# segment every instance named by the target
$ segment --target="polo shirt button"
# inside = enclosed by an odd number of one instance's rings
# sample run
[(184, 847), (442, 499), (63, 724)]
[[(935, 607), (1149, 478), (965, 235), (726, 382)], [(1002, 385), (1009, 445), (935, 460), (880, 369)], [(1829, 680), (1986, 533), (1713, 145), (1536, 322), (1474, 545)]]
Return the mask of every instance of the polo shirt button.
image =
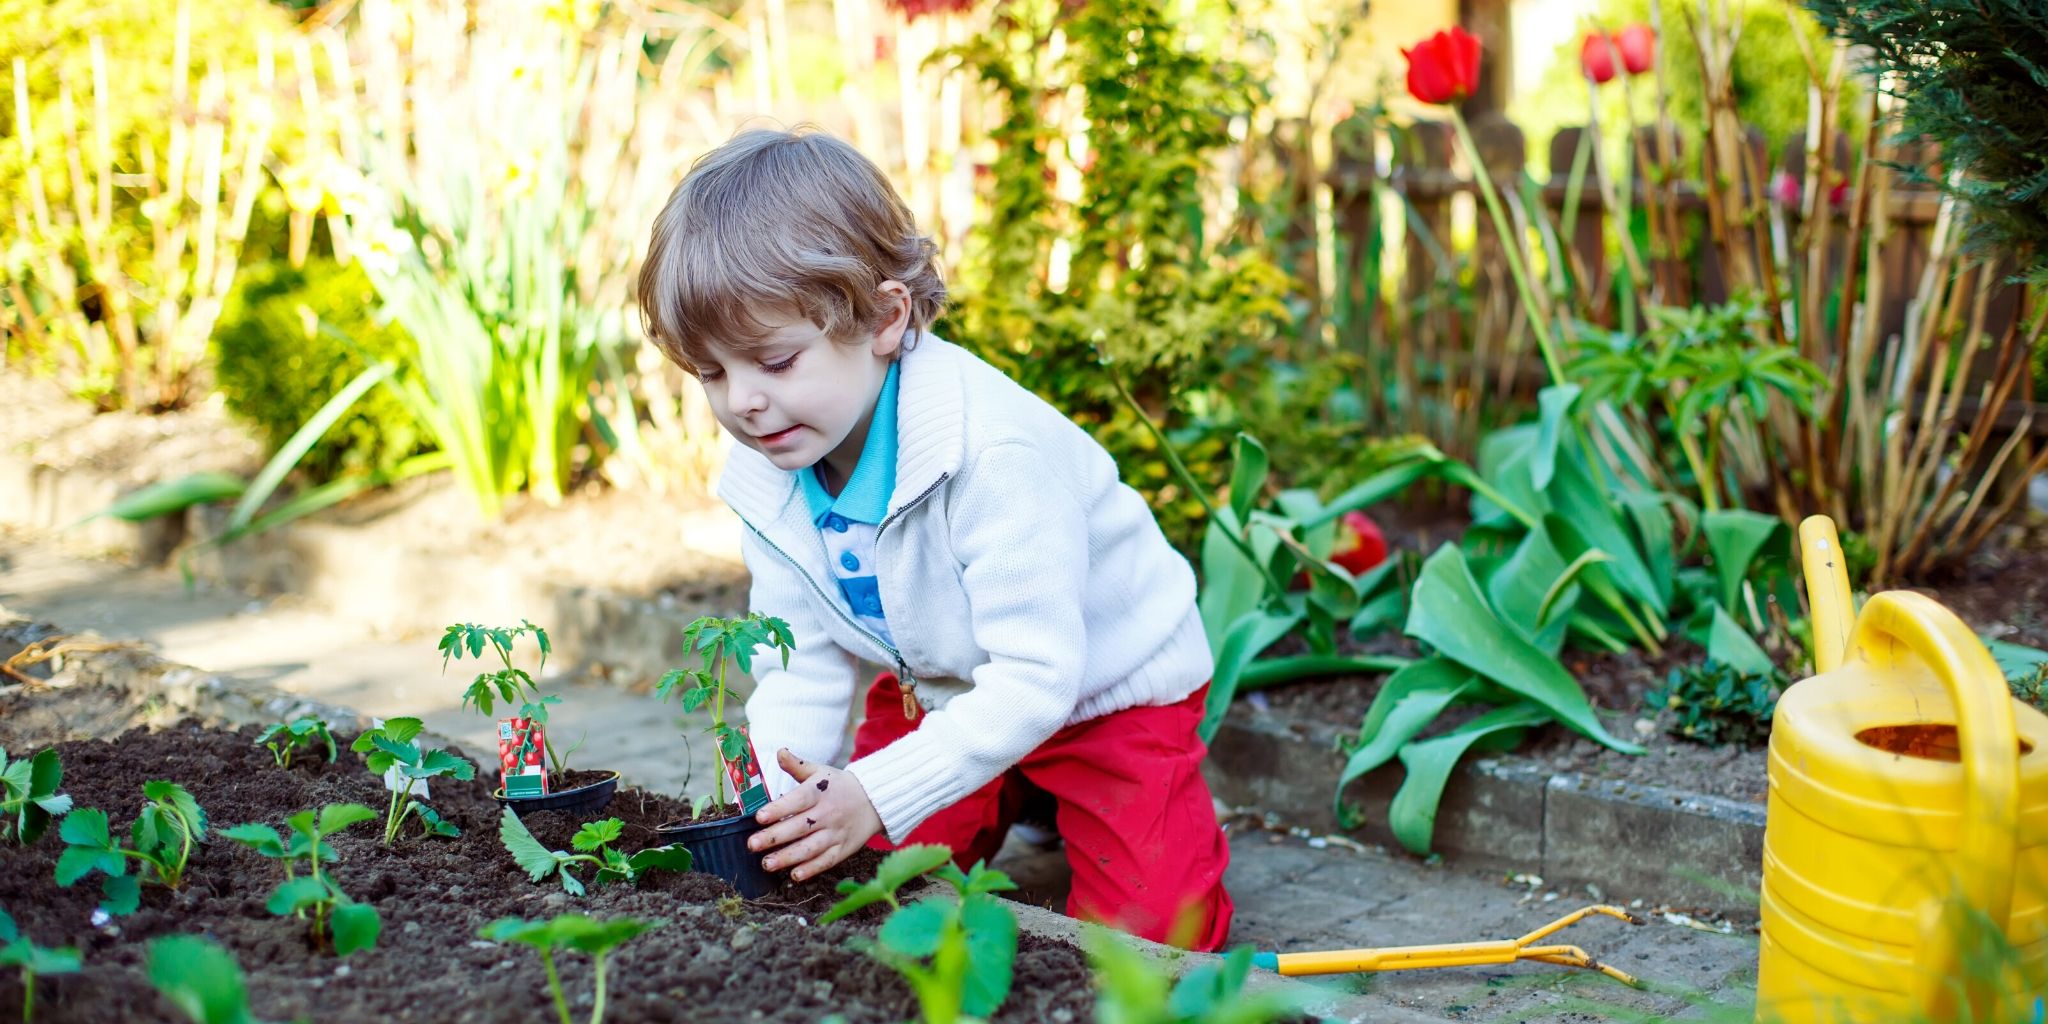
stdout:
[(849, 529), (849, 524), (847, 520), (836, 514), (832, 514), (827, 521), (827, 526), (835, 532), (844, 533)]
[(849, 551), (842, 554), (840, 561), (843, 567), (850, 571), (858, 570), (860, 566), (859, 558), (853, 553)]

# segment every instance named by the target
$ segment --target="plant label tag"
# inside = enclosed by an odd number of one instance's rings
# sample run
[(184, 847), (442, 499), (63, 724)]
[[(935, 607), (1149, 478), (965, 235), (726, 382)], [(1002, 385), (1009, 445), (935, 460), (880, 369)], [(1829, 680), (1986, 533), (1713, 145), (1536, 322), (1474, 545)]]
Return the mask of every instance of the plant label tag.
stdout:
[(537, 796), (550, 792), (545, 758), (544, 727), (528, 718), (498, 719), (498, 750), (500, 759), (502, 783), (506, 796)]
[(750, 815), (758, 812), (767, 802), (767, 792), (763, 775), (750, 737), (743, 726), (734, 728), (744, 740), (744, 751), (737, 757), (729, 759), (721, 758), (729, 781), (737, 795), (743, 813)]

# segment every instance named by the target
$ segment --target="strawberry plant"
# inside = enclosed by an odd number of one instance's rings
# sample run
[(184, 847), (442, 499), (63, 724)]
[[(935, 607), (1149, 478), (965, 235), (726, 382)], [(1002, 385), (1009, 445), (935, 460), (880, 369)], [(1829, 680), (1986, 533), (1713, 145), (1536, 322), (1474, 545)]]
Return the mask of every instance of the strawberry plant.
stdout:
[[(744, 733), (725, 722), (726, 697), (739, 697), (726, 685), (728, 663), (736, 666), (743, 674), (751, 674), (755, 651), (765, 645), (778, 652), (785, 668), (794, 646), (793, 635), (786, 621), (754, 612), (739, 618), (700, 617), (688, 625), (684, 635), (686, 651), (699, 654), (702, 661), (697, 668), (672, 670), (659, 679), (655, 693), (663, 701), (677, 694), (685, 713), (709, 706), (713, 720), (708, 730), (714, 735), (722, 761), (730, 763), (748, 757), (748, 744)], [(725, 773), (715, 773), (715, 797), (710, 807), (726, 806)], [(705, 806), (700, 802), (693, 815), (701, 818)]]
[(5, 749), (0, 747), (0, 832), (25, 845), (36, 841), (43, 833), (52, 819), (63, 815), (71, 809), (71, 797), (56, 792), (62, 781), (62, 766), (56, 751), (45, 749), (30, 757), (9, 760)]
[(1097, 1019), (1100, 1024), (1256, 1024), (1296, 1018), (1307, 1008), (1299, 998), (1275, 992), (1248, 994), (1243, 989), (1253, 967), (1254, 952), (1249, 946), (1240, 948), (1171, 982), (1152, 961), (1131, 947), (1119, 934), (1101, 926), (1084, 925), (1083, 945), (1094, 971), (1097, 990)]
[[(463, 694), (463, 707), (473, 707), (486, 716), (493, 717), (498, 703), (509, 705), (520, 701), (517, 717), (529, 719), (544, 727), (548, 724), (548, 706), (561, 702), (558, 695), (541, 696), (536, 678), (513, 664), (513, 648), (520, 636), (531, 633), (541, 656), (534, 672), (542, 672), (553, 647), (544, 628), (523, 620), (518, 627), (490, 627), (465, 623), (447, 626), (438, 648), (444, 654), (444, 672), (449, 661), (467, 656), (481, 659), (487, 647), (497, 655), (502, 669), (477, 674)], [(566, 764), (549, 739), (542, 742), (547, 756), (557, 775), (567, 771)]]
[(199, 936), (175, 935), (150, 941), (147, 952), (147, 976), (159, 993), (197, 1024), (261, 1024), (249, 1007), (242, 973), (234, 957), (220, 946)]
[(24, 994), (21, 1020), (26, 1024), (33, 1020), (36, 976), (79, 972), (81, 962), (78, 949), (74, 947), (51, 949), (38, 946), (21, 934), (12, 918), (4, 911), (0, 911), (0, 968), (19, 967), (22, 972)]
[(589, 955), (594, 961), (594, 992), (589, 1024), (599, 1024), (603, 1017), (607, 998), (607, 957), (614, 948), (648, 931), (661, 927), (665, 922), (622, 918), (598, 920), (579, 914), (563, 914), (544, 922), (510, 918), (499, 919), (479, 931), (480, 938), (492, 941), (520, 943), (534, 948), (541, 957), (561, 1024), (571, 1024), (571, 1018), (555, 964), (555, 954), (558, 949), (569, 949)]
[[(267, 824), (251, 823), (224, 830), (220, 834), (266, 857), (282, 861), (285, 878), (269, 899), (267, 908), (277, 916), (312, 914), (312, 936), (316, 945), (330, 941), (335, 954), (345, 956), (357, 950), (374, 947), (382, 924), (373, 906), (353, 903), (332, 879), (321, 871), (321, 865), (339, 858), (324, 838), (357, 823), (376, 819), (376, 811), (360, 804), (335, 804), (293, 815), (287, 822), (292, 834), (288, 842)], [(302, 865), (307, 873), (301, 877), (295, 870)]]
[(580, 897), (586, 890), (571, 871), (572, 866), (585, 863), (596, 868), (596, 884), (615, 882), (639, 883), (653, 870), (690, 871), (693, 859), (689, 851), (680, 845), (653, 847), (628, 855), (610, 846), (622, 836), (624, 825), (619, 818), (609, 818), (584, 824), (572, 838), (574, 852), (552, 851), (535, 838), (513, 811), (507, 808), (501, 815), (500, 841), (535, 882), (557, 874), (565, 891)]
[(460, 781), (471, 781), (477, 772), (474, 764), (444, 750), (423, 750), (413, 741), (423, 730), (423, 723), (418, 718), (402, 717), (388, 720), (380, 727), (363, 733), (350, 745), (353, 751), (366, 753), (366, 767), (381, 777), (396, 767), (404, 785), (392, 790), (386, 817), (384, 843), (389, 846), (396, 841), (407, 818), (417, 814), (427, 834), (457, 836), (460, 830), (437, 815), (427, 804), (411, 797), (414, 786), (422, 780), (445, 776)]
[(289, 770), (294, 754), (301, 749), (313, 749), (316, 744), (325, 746), (328, 764), (334, 762), (338, 756), (338, 751), (327, 722), (315, 716), (303, 716), (292, 721), (270, 724), (254, 741), (270, 750), (278, 767)]
[[(139, 904), (142, 871), (148, 871), (155, 881), (173, 890), (181, 885), (193, 844), (204, 839), (207, 828), (206, 815), (187, 790), (170, 781), (156, 780), (145, 783), (144, 794), (147, 800), (130, 829), (130, 846), (111, 836), (107, 814), (91, 807), (69, 811), (60, 824), (60, 837), (69, 845), (56, 862), (55, 881), (66, 888), (97, 869), (104, 873), (102, 910), (117, 917), (134, 911)], [(140, 861), (135, 875), (127, 874), (129, 859)]]
[[(820, 925), (884, 900), (896, 908), (873, 940), (860, 942), (865, 952), (901, 973), (912, 987), (926, 1024), (952, 1024), (963, 1017), (988, 1018), (1002, 1003), (1010, 990), (1019, 929), (1014, 915), (993, 893), (1017, 888), (1007, 875), (978, 863), (966, 874), (950, 863), (951, 852), (943, 846), (910, 846), (889, 855), (869, 883), (841, 882), (839, 889), (845, 897), (820, 918)], [(953, 898), (932, 897), (905, 906), (898, 901), (896, 891), (911, 879), (933, 871), (953, 888)]]

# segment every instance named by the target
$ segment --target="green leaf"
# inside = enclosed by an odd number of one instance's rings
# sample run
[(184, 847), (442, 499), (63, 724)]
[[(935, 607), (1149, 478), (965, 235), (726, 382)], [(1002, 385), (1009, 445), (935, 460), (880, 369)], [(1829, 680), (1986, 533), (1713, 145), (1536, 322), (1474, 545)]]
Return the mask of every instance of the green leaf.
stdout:
[(151, 982), (163, 996), (198, 1024), (247, 1024), (252, 1021), (241, 972), (232, 955), (210, 941), (194, 936), (173, 936), (155, 940), (149, 943), (147, 972)]
[(679, 843), (666, 846), (646, 848), (631, 855), (627, 863), (636, 879), (648, 871), (657, 869), (678, 872), (689, 872), (693, 866), (693, 859), (689, 850)]
[(20, 942), (0, 949), (0, 967), (17, 966), (36, 976), (77, 973), (83, 964), (77, 947), (51, 949), (40, 947), (28, 942)]
[(167, 780), (148, 781), (144, 787), (145, 796), (152, 801), (167, 802), (196, 842), (205, 839), (208, 826), (206, 816), (191, 794), (182, 786)]
[(414, 767), (421, 767), (421, 753), (415, 745), (405, 742), (395, 742), (387, 736), (373, 735), (372, 742), (379, 752), (389, 757), (393, 763)]
[(71, 846), (61, 852), (55, 865), (54, 880), (61, 887), (69, 887), (96, 869), (111, 875), (125, 874), (125, 859), (120, 855), (104, 849), (86, 846)]
[(616, 818), (608, 818), (603, 820), (585, 823), (572, 838), (572, 847), (579, 852), (590, 852), (606, 844), (617, 841), (623, 834), (623, 820)]
[(1729, 614), (1725, 608), (1716, 605), (1714, 609), (1707, 655), (1708, 659), (1728, 666), (1745, 675), (1770, 675), (1775, 667), (1769, 656)]
[(1785, 524), (1780, 519), (1743, 509), (1728, 509), (1707, 513), (1704, 517), (1704, 531), (1719, 587), (1722, 605), (1732, 610), (1740, 608), (1741, 583), (1748, 576), (1751, 565), (1773, 539), (1780, 536)]
[[(1267, 588), (1264, 576), (1252, 562), (1247, 561), (1230, 539), (1230, 534), (1239, 531), (1241, 522), (1226, 508), (1219, 508), (1205, 528), (1201, 549), (1202, 584), (1198, 593), (1198, 607), (1213, 654), (1218, 651), (1231, 623), (1260, 604)], [(1277, 537), (1269, 528), (1253, 532), (1249, 546), (1262, 558), (1267, 558), (1278, 544)]]
[(139, 907), (140, 893), (140, 879), (130, 875), (104, 877), (102, 884), (103, 897), (100, 907), (111, 916), (123, 916), (133, 912)]
[(265, 857), (278, 858), (285, 856), (286, 850), (282, 836), (273, 827), (260, 823), (247, 823), (222, 830), (218, 833), (227, 839), (247, 846)]
[(1640, 754), (1643, 748), (1610, 735), (1593, 712), (1582, 688), (1557, 660), (1529, 643), (1502, 621), (1482, 597), (1459, 549), (1448, 543), (1428, 559), (1416, 585), (1407, 632), (1473, 672), (1539, 704), (1564, 724), (1614, 750)]
[(1361, 823), (1344, 802), (1343, 792), (1349, 784), (1394, 758), (1401, 748), (1418, 735), (1445, 710), (1471, 690), (1476, 681), (1470, 671), (1444, 658), (1427, 658), (1390, 676), (1365, 714), (1358, 736), (1361, 744), (1350, 754), (1339, 776), (1334, 793), (1334, 809), (1342, 827), (1351, 828)]
[(1230, 508), (1239, 522), (1246, 521), (1259, 499), (1269, 472), (1270, 458), (1264, 446), (1250, 434), (1240, 432), (1235, 437), (1233, 447), (1233, 468), (1230, 486)]
[(1566, 562), (1552, 542), (1548, 530), (1538, 529), (1526, 534), (1510, 556), (1493, 572), (1486, 585), (1489, 602), (1501, 619), (1516, 629), (1523, 639), (1553, 658), (1561, 650), (1569, 617), (1557, 609), (1569, 609), (1574, 603), (1575, 585), (1566, 583), (1565, 594), (1553, 602), (1547, 600), (1566, 571)]
[(140, 522), (180, 512), (192, 506), (226, 499), (242, 494), (247, 486), (243, 480), (231, 474), (208, 471), (146, 486), (122, 496), (111, 504), (88, 518), (105, 515), (131, 522)]
[(381, 930), (381, 920), (375, 908), (367, 904), (347, 903), (334, 908), (328, 920), (335, 953), (340, 956), (346, 956), (359, 950), (374, 948)]
[(1244, 670), (1259, 654), (1283, 637), (1302, 621), (1304, 613), (1297, 611), (1280, 612), (1252, 611), (1241, 616), (1231, 624), (1219, 651), (1206, 703), (1205, 715), (1197, 732), (1205, 742), (1211, 740), (1221, 724), (1235, 695), (1239, 678)]
[(1018, 944), (1018, 926), (1014, 914), (997, 898), (986, 895), (969, 895), (960, 905), (960, 920), (965, 931), (968, 961), (961, 994), (961, 1008), (968, 1015), (984, 1019), (993, 1015), (1007, 997), (1013, 981), (1013, 966)]
[(1575, 384), (1557, 384), (1543, 388), (1539, 393), (1539, 429), (1530, 460), (1531, 482), (1538, 491), (1547, 488), (1554, 476), (1560, 442), (1563, 436), (1563, 426), (1571, 408), (1581, 394), (1581, 388)]
[(476, 765), (445, 750), (437, 749), (425, 753), (421, 763), (422, 777), (446, 775), (460, 781), (469, 781), (475, 778), (476, 772)]
[(633, 938), (662, 926), (663, 922), (624, 918), (615, 918), (599, 921), (583, 918), (574, 926), (566, 930), (561, 940), (568, 947), (592, 956), (599, 956)]
[(1441, 454), (1432, 452), (1384, 469), (1336, 496), (1314, 517), (1301, 521), (1298, 525), (1302, 531), (1313, 530), (1338, 519), (1346, 512), (1362, 509), (1393, 497), (1417, 480), (1449, 465)]
[(518, 943), (545, 950), (558, 943), (558, 933), (552, 922), (540, 922), (508, 917), (496, 920), (479, 929), (479, 937), (488, 941)]
[(265, 906), (273, 915), (284, 916), (333, 899), (330, 888), (324, 879), (307, 876), (302, 876), (282, 882), (274, 891)]
[(1203, 1019), (1209, 1014), (1235, 1002), (1253, 966), (1253, 950), (1249, 947), (1239, 947), (1218, 960), (1214, 960), (1188, 971), (1173, 987), (1166, 1001), (1167, 1010), (1176, 1020), (1189, 1021)]
[[(15, 921), (6, 911), (0, 909), (0, 942), (13, 943), (21, 936)], [(0, 756), (4, 756), (4, 751), (0, 751)]]
[(2048, 651), (2004, 641), (1979, 637), (2008, 679), (2030, 675), (2043, 663), (2048, 663)]
[(509, 807), (501, 813), (500, 840), (521, 869), (527, 872), (532, 881), (539, 881), (556, 871), (559, 864), (555, 854), (538, 841)]
[(1521, 702), (1493, 710), (1443, 735), (1406, 745), (1399, 754), (1407, 773), (1389, 808), (1389, 824), (1395, 836), (1412, 854), (1428, 855), (1442, 792), (1455, 765), (1475, 744), (1484, 744), (1484, 749), (1508, 749), (1518, 743), (1525, 729), (1549, 721), (1548, 711), (1529, 702)]
[(928, 898), (904, 907), (891, 915), (878, 932), (877, 939), (885, 948), (902, 955), (915, 958), (929, 957), (937, 951), (945, 929), (951, 920), (953, 907), (949, 900)]
[(408, 812), (417, 814), (422, 823), (425, 834), (447, 837), (458, 837), (462, 834), (460, 828), (444, 818), (428, 805), (417, 800), (409, 801)]
[(45, 749), (35, 754), (30, 760), (30, 778), (27, 788), (27, 793), (31, 799), (41, 800), (55, 796), (62, 782), (63, 770), (59, 756), (54, 749)]
[(323, 404), (299, 429), (295, 431), (266, 463), (242, 495), (229, 518), (228, 529), (233, 532), (247, 527), (258, 509), (267, 501), (288, 474), (364, 394), (397, 369), (397, 363), (387, 360), (365, 369)]
[(107, 818), (104, 812), (95, 808), (81, 808), (67, 814), (60, 825), (60, 836), (67, 844), (104, 849), (112, 846)]
[(952, 855), (948, 847), (930, 844), (916, 844), (903, 847), (887, 855), (878, 866), (875, 878), (864, 884), (846, 880), (841, 882), (837, 890), (847, 897), (829, 909), (817, 922), (821, 925), (837, 920), (868, 906), (888, 899), (907, 882), (949, 863)]
[(1624, 488), (1617, 493), (1617, 497), (1628, 512), (1645, 555), (1647, 566), (1660, 594), (1668, 601), (1674, 595), (1677, 555), (1674, 536), (1675, 526), (1669, 507), (1669, 496), (1658, 492)]
[(384, 738), (394, 743), (403, 744), (409, 743), (424, 731), (424, 724), (421, 719), (413, 717), (388, 718), (379, 731)]
[(355, 824), (376, 819), (379, 813), (368, 807), (358, 804), (335, 804), (322, 807), (319, 812), (318, 831), (323, 835), (333, 835)]

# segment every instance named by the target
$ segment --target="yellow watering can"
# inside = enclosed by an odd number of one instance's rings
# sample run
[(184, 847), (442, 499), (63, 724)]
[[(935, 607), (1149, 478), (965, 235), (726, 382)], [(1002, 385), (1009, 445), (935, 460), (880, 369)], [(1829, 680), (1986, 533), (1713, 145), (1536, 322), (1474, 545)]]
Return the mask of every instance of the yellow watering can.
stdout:
[(1762, 887), (1757, 1019), (1768, 1022), (2039, 1022), (2048, 961), (2048, 717), (2015, 700), (1989, 651), (1954, 613), (1927, 597), (1904, 591), (1878, 593), (1856, 614), (1833, 521), (1817, 515), (1800, 524), (1801, 555), (1812, 613), (1817, 675), (1788, 688), (1778, 703), (1769, 748), (1769, 790)]

